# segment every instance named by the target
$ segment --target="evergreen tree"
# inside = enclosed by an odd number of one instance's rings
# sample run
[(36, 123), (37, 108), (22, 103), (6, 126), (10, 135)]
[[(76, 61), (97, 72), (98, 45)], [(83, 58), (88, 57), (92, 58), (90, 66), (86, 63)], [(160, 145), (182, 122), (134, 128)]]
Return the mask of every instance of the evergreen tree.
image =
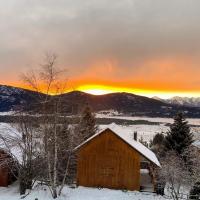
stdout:
[(89, 106), (87, 105), (83, 111), (80, 118), (80, 122), (78, 126), (78, 131), (79, 143), (80, 143), (86, 140), (96, 133), (97, 129), (98, 129), (96, 123), (95, 116), (92, 112)]
[(151, 148), (154, 152), (159, 158), (163, 156), (164, 154), (164, 145), (165, 137), (163, 133), (157, 133), (154, 137), (152, 141), (150, 141), (150, 146)]
[(152, 142), (152, 146), (159, 145), (159, 146), (163, 144), (165, 138), (163, 133), (156, 133), (156, 134), (153, 138)]
[(164, 145), (165, 150), (168, 151), (174, 151), (179, 155), (183, 154), (184, 151), (192, 144), (193, 140), (193, 135), (190, 130), (190, 128), (182, 113), (178, 113), (175, 117), (174, 119), (174, 123), (170, 126), (170, 129), (165, 138)]

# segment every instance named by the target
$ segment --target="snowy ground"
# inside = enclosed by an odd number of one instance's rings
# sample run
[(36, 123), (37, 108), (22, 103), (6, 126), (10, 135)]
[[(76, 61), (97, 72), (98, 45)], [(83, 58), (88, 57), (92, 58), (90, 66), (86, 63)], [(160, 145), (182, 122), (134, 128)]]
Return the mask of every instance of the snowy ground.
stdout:
[[(136, 125), (122, 126), (123, 125), (119, 126), (122, 127), (123, 131), (126, 132), (126, 131), (128, 132), (132, 131), (133, 134), (136, 131), (138, 134), (138, 139), (142, 138), (141, 137), (146, 141), (147, 141), (151, 140), (156, 133), (167, 132), (169, 128), (170, 127), (168, 127), (164, 125)], [(109, 126), (107, 125), (100, 125), (100, 128), (103, 129)]]
[[(126, 125), (128, 126), (124, 125), (125, 126), (121, 125), (125, 132), (127, 130), (128, 132), (131, 131), (134, 133), (136, 131), (138, 134), (138, 139), (143, 138), (143, 140), (148, 142), (153, 139), (154, 135), (158, 133), (162, 133), (166, 134), (169, 129), (169, 126), (166, 126), (165, 124), (162, 124), (158, 125)], [(194, 136), (195, 140), (200, 140), (200, 127), (192, 127), (191, 130), (194, 134)], [(101, 127), (102, 129), (108, 126), (109, 125), (100, 125), (100, 129)]]
[[(152, 125), (142, 124), (130, 125), (126, 125), (122, 126), (124, 130), (132, 131), (134, 133), (136, 130), (138, 134), (138, 139), (142, 138), (141, 137), (146, 141), (148, 142), (149, 141), (153, 138), (156, 133), (160, 133), (162, 132), (166, 133), (169, 129), (169, 126), (165, 125), (173, 122), (173, 119), (169, 118), (154, 118), (142, 117), (138, 117), (118, 116), (112, 116), (100, 114), (97, 114), (96, 117), (109, 118), (114, 118), (123, 119), (134, 120), (132, 121), (139, 120), (144, 120), (152, 122), (159, 122), (162, 124), (158, 125)], [(3, 132), (7, 133), (11, 132), (16, 134), (17, 130), (15, 128), (8, 124), (4, 123), (0, 123), (0, 130), (1, 134)], [(195, 136), (195, 140), (196, 139), (200, 140), (200, 127), (193, 127), (191, 129)], [(193, 125), (198, 125), (200, 126), (200, 119), (188, 119), (189, 123)], [(104, 128), (109, 125), (100, 125), (100, 128)]]
[[(97, 113), (96, 116), (97, 118), (101, 118), (120, 119), (136, 121), (137, 120), (143, 120), (151, 122), (158, 122), (161, 124), (159, 125), (149, 125), (145, 124), (135, 125), (124, 126), (125, 129), (130, 129), (138, 132), (138, 138), (140, 138), (142, 136), (144, 140), (148, 142), (151, 138), (152, 139), (155, 134), (158, 133), (164, 132), (165, 134), (169, 129), (168, 123), (169, 124), (173, 123), (173, 119), (171, 118), (159, 118), (141, 117), (136, 117), (117, 115), (118, 114), (114, 115), (113, 113), (107, 114)], [(185, 119), (189, 122), (190, 125), (194, 125), (194, 127), (191, 127), (191, 131), (194, 133), (195, 139), (196, 139), (200, 140), (200, 118), (187, 118), (189, 119)], [(103, 126), (105, 125), (100, 125)]]
[[(125, 192), (118, 190), (100, 189), (102, 190), (91, 188), (87, 188), (81, 187), (73, 189), (68, 187), (65, 187), (63, 191), (62, 196), (57, 199), (60, 200), (67, 200), (65, 199), (73, 200), (154, 200), (164, 200), (164, 198), (153, 194), (151, 193), (129, 192)], [(16, 183), (6, 188), (0, 187), (0, 200), (17, 200), (21, 199), (18, 189), (18, 184)], [(35, 187), (34, 189), (30, 194), (26, 196), (25, 200), (36, 200), (34, 199), (43, 200), (51, 200), (52, 198), (50, 193), (48, 189), (45, 186)], [(151, 138), (149, 137), (153, 135), (154, 135), (156, 130), (158, 130), (157, 127), (153, 126), (137, 125), (139, 126), (126, 126), (120, 127), (126, 130), (137, 131), (147, 139)], [(0, 132), (4, 134), (9, 134), (7, 135), (15, 136), (19, 134), (15, 126), (12, 126), (8, 124), (4, 123), (0, 123)], [(16, 156), (21, 155), (15, 150), (17, 149), (14, 149)], [(105, 125), (101, 125), (101, 128), (105, 128)], [(158, 129), (161, 131), (163, 127), (162, 126)]]
[[(165, 198), (149, 193), (131, 192), (123, 192), (119, 190), (115, 190), (103, 189), (101, 190), (97, 189), (78, 187), (80, 188), (72, 189), (65, 186), (62, 196), (57, 199), (60, 200), (117, 200), (164, 200)], [(125, 130), (131, 130), (134, 134), (134, 130), (138, 132), (138, 139), (142, 136), (145, 141), (150, 141), (156, 133), (165, 132), (170, 128), (164, 124), (173, 122), (173, 119), (159, 118), (124, 117), (122, 116), (111, 116), (111, 118), (118, 118), (136, 120), (140, 119), (145, 120), (156, 122), (161, 122), (161, 125), (139, 125), (121, 126)], [(0, 200), (17, 200), (21, 199), (18, 190), (18, 186), (16, 183), (6, 188), (0, 188)], [(43, 200), (51, 200), (52, 198), (49, 192), (48, 188), (39, 186), (41, 187), (35, 189), (24, 199), (29, 200), (36, 200), (34, 199)], [(17, 129), (8, 124), (0, 123), (0, 132), (6, 134), (10, 134), (15, 136), (18, 135)], [(200, 119), (189, 119), (189, 124), (200, 125)], [(198, 138), (200, 134), (200, 127), (196, 127), (191, 129), (196, 132), (196, 138)], [(100, 125), (100, 128), (104, 128), (108, 125)], [(17, 156), (21, 154), (15, 150)], [(101, 115), (100, 117), (106, 117)]]
[[(62, 195), (58, 198), (56, 199), (61, 200), (164, 200), (165, 198), (156, 195), (151, 193), (129, 192), (124, 192), (119, 190), (101, 189), (101, 190), (93, 188), (89, 188), (79, 187), (74, 189), (66, 187), (63, 190)], [(0, 200), (17, 200), (21, 199), (21, 198), (18, 191), (18, 186), (17, 184), (13, 184), (7, 188), (1, 188), (0, 186)], [(25, 200), (36, 200), (34, 199), (43, 200), (52, 200), (52, 198), (48, 188), (40, 186), (39, 188), (35, 188), (30, 194), (26, 196)]]
[[(16, 126), (10, 124), (4, 123), (0, 123), (0, 134), (3, 136), (8, 136), (9, 140), (20, 141), (21, 139), (21, 133), (18, 131)], [(9, 152), (10, 150), (10, 152), (21, 164), (22, 160), (22, 153), (20, 149), (19, 147), (18, 149), (18, 145), (11, 145), (9, 142), (10, 146), (5, 145), (5, 144), (1, 139), (0, 141), (0, 148), (7, 150)], [(0, 199), (1, 200), (1, 197)]]
[[(171, 118), (165, 118), (153, 117), (155, 118), (147, 117), (135, 117), (119, 115), (120, 116), (115, 115), (98, 113), (96, 115), (97, 118), (111, 118), (118, 119), (133, 120), (133, 121), (138, 120), (144, 120), (152, 122), (158, 122), (166, 124), (167, 123), (173, 123), (173, 119)], [(186, 120), (190, 123), (188, 124), (195, 125), (200, 125), (200, 118), (189, 118)]]
[(0, 112), (0, 116), (4, 116), (13, 115), (16, 113), (12, 111), (8, 111), (10, 112)]

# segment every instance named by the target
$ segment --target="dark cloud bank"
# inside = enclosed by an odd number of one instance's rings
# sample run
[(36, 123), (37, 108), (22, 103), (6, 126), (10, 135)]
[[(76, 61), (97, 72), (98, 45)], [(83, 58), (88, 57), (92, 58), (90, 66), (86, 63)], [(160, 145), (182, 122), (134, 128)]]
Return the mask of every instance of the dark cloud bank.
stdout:
[[(200, 0), (128, 0), (61, 0), (8, 0), (6, 1), (0, 1), (0, 30), (1, 34), (0, 41), (0, 78), (3, 80), (10, 77), (16, 77), (18, 72), (24, 70), (28, 67), (32, 67), (40, 62), (43, 53), (50, 50), (56, 52), (59, 56), (59, 63), (69, 69), (71, 76), (78, 76), (88, 70), (92, 70), (91, 66), (95, 63), (101, 63), (108, 62), (115, 63), (117, 73), (114, 73), (113, 78), (118, 79), (124, 74), (124, 77), (130, 79), (134, 77), (143, 75), (145, 78), (145, 70), (159, 75), (162, 70), (157, 68), (170, 68), (169, 72), (188, 73), (188, 68), (195, 74), (200, 71), (199, 63), (200, 47)], [(158, 64), (163, 61), (171, 63), (171, 61), (180, 61), (186, 59), (185, 64), (175, 64), (173, 68), (166, 65)], [(155, 60), (157, 65), (152, 64)], [(192, 78), (192, 73), (188, 75)], [(125, 71), (128, 73), (121, 73)]]

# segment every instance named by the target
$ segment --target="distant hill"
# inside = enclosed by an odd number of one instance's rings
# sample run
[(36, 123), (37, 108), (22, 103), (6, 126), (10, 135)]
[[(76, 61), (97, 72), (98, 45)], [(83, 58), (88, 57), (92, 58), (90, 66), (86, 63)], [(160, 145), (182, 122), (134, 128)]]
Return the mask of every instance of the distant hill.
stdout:
[[(126, 93), (115, 93), (103, 95), (93, 95), (78, 91), (73, 91), (60, 96), (64, 104), (63, 108), (63, 112), (69, 114), (74, 114), (78, 113), (88, 104), (93, 110), (95, 112), (110, 110), (112, 110), (131, 116), (138, 116), (161, 117), (171, 117), (175, 115), (179, 111), (183, 111), (187, 117), (200, 117), (200, 108), (178, 105), (170, 104), (161, 100), (149, 98), (132, 94)], [(43, 94), (39, 94), (35, 92), (28, 90), (14, 87), (6, 86), (0, 86), (0, 112), (4, 112), (21, 109), (25, 109), (30, 108), (31, 105), (36, 105), (39, 97), (43, 98), (46, 96)], [(52, 99), (59, 97), (57, 96), (53, 96)]]
[(94, 111), (96, 112), (104, 110), (115, 110), (122, 113), (129, 114), (138, 114), (142, 115), (142, 113), (147, 114), (147, 113), (158, 112), (162, 106), (168, 106), (168, 105), (160, 101), (155, 100), (145, 97), (127, 93), (115, 93), (103, 95), (93, 95), (82, 92), (76, 91), (72, 92), (70, 92), (63, 95), (62, 96), (63, 100), (67, 103), (65, 104), (68, 105), (73, 108), (76, 108), (78, 112), (79, 111), (82, 110), (83, 106), (87, 105), (87, 104), (91, 106)]
[(22, 109), (28, 109), (28, 107), (34, 103), (36, 103), (40, 94), (40, 97), (44, 97), (45, 95), (40, 93), (34, 92), (33, 91), (20, 88), (2, 85), (0, 85), (0, 112), (5, 112)]
[(154, 99), (142, 96), (140, 96), (128, 93), (115, 93), (103, 95), (93, 95), (77, 91), (73, 91), (75, 92), (70, 92), (62, 95), (63, 101), (65, 101), (65, 105), (68, 110), (75, 113), (81, 111), (86, 104), (90, 105), (95, 112), (110, 110), (114, 110), (127, 115), (134, 116), (138, 116), (161, 117), (171, 117), (175, 115), (179, 111), (184, 112), (186, 116), (191, 117), (200, 117), (200, 108), (194, 108), (185, 106), (173, 105)]
[(195, 98), (193, 97), (181, 97), (175, 96), (175, 97), (168, 99), (162, 99), (158, 97), (153, 97), (153, 99), (159, 100), (165, 103), (176, 105), (186, 106), (193, 107), (200, 107), (200, 97)]

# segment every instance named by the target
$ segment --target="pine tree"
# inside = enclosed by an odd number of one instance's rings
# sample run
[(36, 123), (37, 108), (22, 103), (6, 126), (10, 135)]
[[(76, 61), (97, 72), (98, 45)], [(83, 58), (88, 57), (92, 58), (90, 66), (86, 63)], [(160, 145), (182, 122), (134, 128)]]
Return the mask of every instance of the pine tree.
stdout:
[(157, 133), (153, 138), (152, 142), (151, 140), (150, 143), (151, 150), (153, 150), (159, 158), (163, 156), (164, 154), (164, 145), (165, 137), (163, 133)]
[(95, 116), (92, 112), (89, 106), (87, 105), (83, 111), (80, 118), (80, 122), (78, 126), (78, 130), (79, 142), (80, 143), (86, 140), (96, 133), (97, 129), (98, 129), (96, 123)]
[(179, 155), (183, 154), (183, 153), (193, 142), (193, 135), (190, 130), (190, 128), (182, 113), (178, 113), (175, 117), (174, 119), (174, 123), (170, 126), (170, 129), (165, 138), (164, 145), (166, 151), (174, 151)]
[(163, 144), (164, 140), (164, 138), (165, 138), (163, 133), (157, 133), (153, 138), (152, 142), (152, 146), (159, 145), (159, 146)]

